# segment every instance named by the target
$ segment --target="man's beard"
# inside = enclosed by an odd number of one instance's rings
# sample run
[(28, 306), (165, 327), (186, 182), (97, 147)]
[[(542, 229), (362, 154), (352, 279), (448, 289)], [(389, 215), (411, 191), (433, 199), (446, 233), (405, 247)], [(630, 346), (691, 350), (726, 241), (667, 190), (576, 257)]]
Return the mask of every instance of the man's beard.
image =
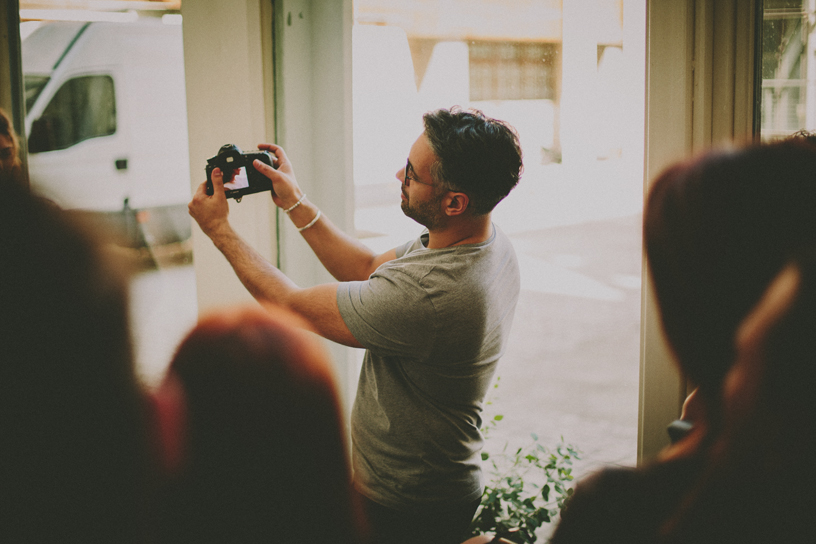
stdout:
[(417, 205), (411, 205), (409, 200), (401, 200), (401, 208), (404, 214), (430, 230), (432, 230), (440, 226), (442, 222), (442, 216), (440, 210), (440, 205), (445, 192), (439, 192), (426, 201), (418, 203)]

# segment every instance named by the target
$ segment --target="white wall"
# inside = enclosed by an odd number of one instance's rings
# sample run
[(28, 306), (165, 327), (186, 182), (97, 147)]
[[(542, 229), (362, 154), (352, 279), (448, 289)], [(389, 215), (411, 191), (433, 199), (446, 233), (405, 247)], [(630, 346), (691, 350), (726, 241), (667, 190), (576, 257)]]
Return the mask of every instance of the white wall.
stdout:
[[(191, 181), (193, 192), (206, 178), (204, 170), (207, 158), (212, 157), (224, 143), (233, 143), (245, 150), (253, 150), (258, 143), (273, 140), (274, 136), (267, 118), (266, 102), (272, 103), (271, 89), (264, 85), (263, 62), (271, 62), (271, 50), (264, 53), (261, 47), (261, 2), (257, 0), (222, 2), (215, 0), (198, 0), (182, 3)], [(250, 302), (252, 298), (236, 277), (228, 263), (207, 237), (194, 224), (193, 243), (199, 308), (203, 313), (221, 305)], [(266, 258), (276, 262), (275, 231), (275, 207), (268, 195), (250, 195), (240, 203), (230, 202), (230, 221), (241, 235)]]
[[(277, 142), (283, 146), (293, 163), (299, 184), (312, 201), (340, 228), (354, 234), (354, 198), (353, 175), (351, 58), (352, 48), (352, 0), (277, 0), (275, 6)], [(281, 269), (301, 287), (334, 281), (284, 214), (280, 221)], [(354, 350), (327, 342), (335, 363), (347, 409), (351, 404), (351, 397), (356, 388), (358, 369)]]

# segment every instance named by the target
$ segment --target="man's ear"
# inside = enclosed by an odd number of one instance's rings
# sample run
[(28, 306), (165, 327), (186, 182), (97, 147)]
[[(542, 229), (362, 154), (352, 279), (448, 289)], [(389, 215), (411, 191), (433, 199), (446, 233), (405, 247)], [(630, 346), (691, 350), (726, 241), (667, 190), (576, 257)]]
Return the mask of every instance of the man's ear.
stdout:
[(468, 209), (469, 202), (469, 198), (465, 193), (457, 192), (449, 192), (443, 201), (444, 203), (444, 210), (447, 216), (451, 217), (461, 215)]

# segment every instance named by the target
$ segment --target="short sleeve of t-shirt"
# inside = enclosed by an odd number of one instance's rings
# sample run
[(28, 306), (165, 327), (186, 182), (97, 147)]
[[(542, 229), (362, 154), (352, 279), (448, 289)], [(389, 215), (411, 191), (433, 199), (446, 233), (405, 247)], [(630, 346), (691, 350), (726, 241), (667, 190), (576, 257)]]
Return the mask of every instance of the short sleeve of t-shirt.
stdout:
[(386, 265), (377, 270), (367, 281), (341, 283), (337, 292), (337, 302), (342, 318), (357, 341), (373, 353), (382, 356), (393, 356), (415, 359), (424, 359), (432, 352), (437, 330), (436, 313), (426, 291), (417, 280), (398, 268), (391, 268)]
[(420, 245), (420, 240), (411, 240), (395, 248), (396, 257), (400, 258), (407, 254), (414, 246)]

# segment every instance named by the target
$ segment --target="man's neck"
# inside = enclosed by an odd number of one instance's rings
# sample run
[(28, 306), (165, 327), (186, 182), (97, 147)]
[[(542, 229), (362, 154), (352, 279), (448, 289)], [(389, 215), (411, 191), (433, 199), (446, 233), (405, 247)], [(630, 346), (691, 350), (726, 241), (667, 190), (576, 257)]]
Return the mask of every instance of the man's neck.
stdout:
[(429, 229), (429, 238), (427, 247), (430, 249), (437, 249), (461, 245), (481, 243), (487, 241), (492, 235), (492, 228), (491, 213), (485, 215), (458, 220), (451, 221), (444, 228), (432, 230)]

